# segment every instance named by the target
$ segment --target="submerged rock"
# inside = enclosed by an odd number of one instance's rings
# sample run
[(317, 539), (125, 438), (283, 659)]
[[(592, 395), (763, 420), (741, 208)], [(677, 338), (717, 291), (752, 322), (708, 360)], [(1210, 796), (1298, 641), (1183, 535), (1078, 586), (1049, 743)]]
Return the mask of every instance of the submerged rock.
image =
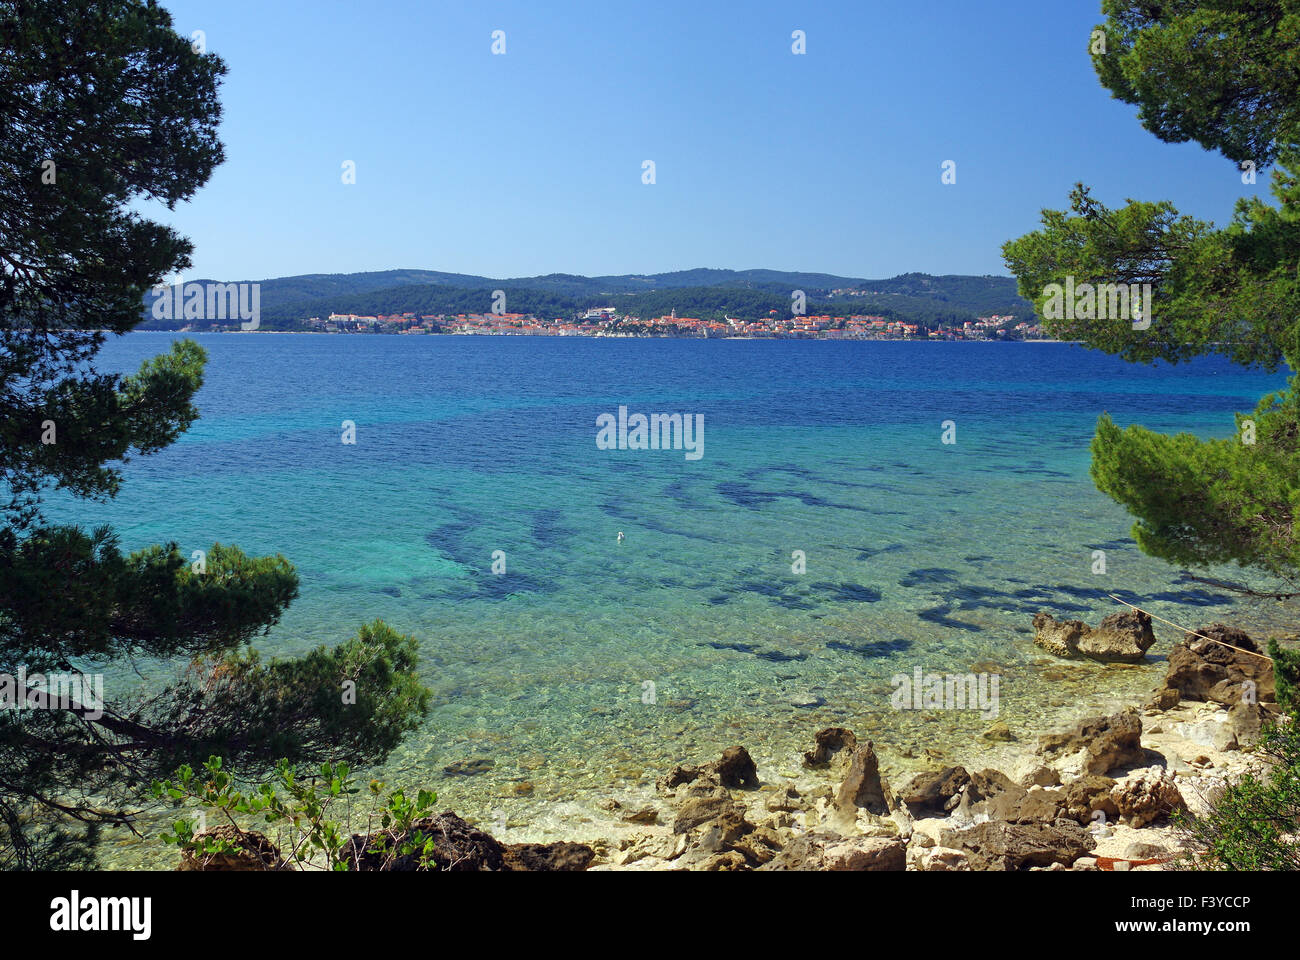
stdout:
[(503, 859), (507, 870), (518, 872), (584, 872), (591, 864), (595, 856), (593, 849), (585, 844), (566, 842), (556, 842), (548, 844), (515, 844), (505, 846)]
[(490, 758), (481, 757), (455, 761), (443, 767), (445, 775), (454, 776), (473, 776), (484, 773), (494, 768), (495, 762)]
[(983, 739), (999, 742), (1012, 742), (1017, 739), (1006, 723), (999, 720), (982, 733)]
[(698, 766), (680, 764), (675, 766), (666, 774), (657, 779), (656, 787), (660, 792), (671, 793), (679, 786), (693, 783), (701, 776), (702, 772)]
[(1094, 630), (1080, 620), (1058, 621), (1049, 613), (1041, 611), (1033, 617), (1036, 645), (1062, 658), (1086, 658), (1102, 662), (1120, 662), (1135, 663), (1144, 661), (1147, 651), (1155, 642), (1150, 616), (1137, 610), (1106, 616)]

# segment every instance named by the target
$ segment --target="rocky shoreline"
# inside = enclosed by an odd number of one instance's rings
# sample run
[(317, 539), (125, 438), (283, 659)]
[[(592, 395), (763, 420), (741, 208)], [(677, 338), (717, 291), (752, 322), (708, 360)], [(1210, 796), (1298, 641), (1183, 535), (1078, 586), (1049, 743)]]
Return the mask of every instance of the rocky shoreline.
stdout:
[[(459, 871), (694, 870), (706, 871), (853, 870), (1156, 870), (1176, 868), (1184, 849), (1180, 830), (1169, 821), (1174, 810), (1202, 813), (1229, 781), (1264, 766), (1251, 750), (1263, 722), (1278, 716), (1271, 665), (1244, 631), (1217, 624), (1186, 634), (1169, 654), (1167, 675), (1146, 704), (1080, 721), (1028, 744), (1004, 767), (937, 766), (892, 785), (872, 740), (841, 726), (813, 732), (800, 771), (765, 779), (744, 745), (733, 746), (712, 762), (677, 765), (656, 779), (654, 800), (608, 797), (599, 805), (610, 817), (601, 837), (586, 843), (505, 844), (449, 811), (413, 825), (437, 839), (430, 866), (405, 862), (372, 865), (363, 852), (377, 837), (351, 838), (359, 869), (433, 869)], [(1044, 612), (1035, 617), (1036, 643), (1056, 656), (1108, 662), (1140, 660), (1154, 641), (1149, 617), (1137, 611), (1106, 618), (1094, 631), (1078, 621), (1059, 622)], [(261, 854), (201, 864), (187, 861), (181, 869), (265, 869), (278, 859)], [(985, 738), (1005, 741), (995, 726)], [(261, 849), (266, 839), (254, 837), (252, 849)]]
[[(882, 773), (874, 744), (841, 727), (816, 732), (799, 777), (764, 783), (744, 747), (733, 747), (712, 765), (676, 767), (656, 783), (662, 804), (627, 813), (644, 826), (638, 833), (594, 846), (594, 869), (741, 870), (959, 870), (1168, 869), (1183, 851), (1181, 837), (1168, 818), (1177, 809), (1201, 813), (1228, 781), (1263, 766), (1250, 750), (1263, 721), (1277, 716), (1271, 666), (1244, 632), (1218, 624), (1187, 634), (1170, 654), (1167, 677), (1145, 706), (1085, 719), (1064, 730), (1046, 734), (1008, 770), (953, 765), (919, 773), (895, 789)], [(1077, 623), (1060, 624), (1043, 613), (1036, 620), (1039, 645), (1062, 656), (1131, 662), (1153, 643), (1149, 617), (1132, 612), (1109, 618), (1094, 632)]]

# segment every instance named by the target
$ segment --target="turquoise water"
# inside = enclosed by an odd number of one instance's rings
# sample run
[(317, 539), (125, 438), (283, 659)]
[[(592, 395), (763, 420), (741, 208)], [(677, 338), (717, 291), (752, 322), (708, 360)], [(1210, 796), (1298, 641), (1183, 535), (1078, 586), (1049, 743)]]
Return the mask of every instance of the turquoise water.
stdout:
[[(301, 597), (260, 646), (273, 654), (340, 642), (376, 616), (419, 639), (433, 706), (425, 726), (394, 754), (383, 773), (390, 782), (435, 786), (446, 806), (473, 817), (506, 819), (525, 836), (579, 835), (596, 799), (641, 791), (675, 761), (709, 759), (730, 743), (745, 743), (766, 772), (792, 770), (818, 727), (843, 723), (883, 744), (891, 763), (905, 765), (928, 748), (955, 758), (979, 746), (991, 719), (974, 712), (890, 709), (895, 673), (992, 671), (1001, 675), (999, 718), (1025, 739), (1056, 718), (1142, 695), (1164, 670), (1159, 660), (1141, 668), (1062, 667), (1033, 646), (1029, 619), (1039, 609), (1092, 621), (1121, 608), (1103, 594), (1114, 591), (1188, 627), (1227, 616), (1259, 628), (1281, 624), (1285, 611), (1247, 606), (1135, 551), (1124, 511), (1094, 490), (1087, 476), (1089, 438), (1103, 408), (1119, 421), (1219, 436), (1282, 379), (1207, 360), (1176, 368), (1136, 367), (1065, 344), (612, 340), (473, 337), (361, 337), (254, 334), (197, 336), (211, 356), (197, 425), (169, 451), (129, 464), (122, 494), (113, 504), (59, 504), (57, 515), (89, 525), (111, 522), (128, 549), (174, 538), (186, 554), (216, 541), (288, 556), (302, 575)], [(691, 461), (680, 451), (598, 450), (595, 418), (625, 405), (633, 412), (704, 415), (704, 457)], [(103, 366), (125, 370), (168, 347), (169, 334), (134, 334), (107, 345)], [(445, 766), (486, 757), (494, 765), (477, 776), (449, 776)], [(356, 422), (356, 445), (340, 443), (343, 420)], [(1094, 549), (1106, 551), (1106, 575), (1092, 574)], [(941, 444), (942, 422), (955, 422), (957, 443)], [(496, 550), (505, 552), (506, 575), (490, 572)], [(792, 552), (805, 552), (806, 573), (792, 573)], [(1161, 655), (1178, 631), (1159, 627)]]

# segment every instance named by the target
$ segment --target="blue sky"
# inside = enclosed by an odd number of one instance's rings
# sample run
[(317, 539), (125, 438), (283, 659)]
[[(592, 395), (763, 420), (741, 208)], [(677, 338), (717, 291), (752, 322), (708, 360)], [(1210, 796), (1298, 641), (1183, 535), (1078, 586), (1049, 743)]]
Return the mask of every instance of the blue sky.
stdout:
[[(1184, 212), (1222, 222), (1240, 195), (1267, 190), (1267, 175), (1246, 186), (1230, 162), (1193, 144), (1162, 144), (1138, 125), (1134, 107), (1112, 100), (1096, 79), (1086, 52), (1090, 29), (1101, 21), (1099, 0), (932, 0), (923, 4), (869, 2), (531, 2), (164, 0), (184, 36), (197, 30), (230, 67), (223, 91), (226, 161), (192, 202), (158, 214), (192, 239), (197, 249), (188, 278), (248, 279), (414, 267), (504, 277), (561, 272), (591, 275), (658, 272), (699, 267), (807, 270), (878, 279), (904, 272), (1003, 274), (1001, 242), (1035, 228), (1042, 207), (1063, 207), (1073, 182), (1084, 180), (1104, 202), (1170, 199)], [(806, 55), (790, 51), (795, 29), (806, 32)], [(642, 161), (655, 161), (656, 184), (642, 184)], [(505, 31), (506, 54), (491, 54), (494, 30)], [(945, 160), (956, 163), (956, 184), (940, 182)], [(343, 162), (356, 164), (356, 184), (341, 183)]]

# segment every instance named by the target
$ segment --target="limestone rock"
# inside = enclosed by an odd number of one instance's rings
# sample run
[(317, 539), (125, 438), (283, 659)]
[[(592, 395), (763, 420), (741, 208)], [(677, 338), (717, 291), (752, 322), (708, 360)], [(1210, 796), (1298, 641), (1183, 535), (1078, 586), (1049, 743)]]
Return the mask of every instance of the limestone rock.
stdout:
[(672, 828), (673, 832), (679, 834), (684, 833), (712, 820), (717, 819), (730, 811), (737, 810), (743, 815), (744, 808), (727, 796), (688, 797), (679, 807)]
[(1131, 708), (1108, 717), (1097, 717), (1084, 720), (1071, 729), (1041, 737), (1038, 753), (1052, 759), (1057, 759), (1081, 752), (1082, 772), (1090, 774), (1104, 774), (1117, 767), (1139, 763), (1144, 759), (1145, 753), (1140, 740), (1142, 726), (1140, 715)]
[(1105, 616), (1095, 629), (1079, 640), (1078, 651), (1084, 656), (1097, 661), (1138, 663), (1144, 660), (1148, 649), (1155, 644), (1151, 616), (1135, 609)]
[(837, 835), (813, 832), (802, 835), (785, 846), (762, 870), (816, 871), (905, 871), (907, 844), (901, 840), (875, 837), (859, 837), (845, 838)]
[(913, 862), (916, 870), (923, 872), (962, 872), (970, 870), (969, 857), (964, 850), (936, 846), (920, 849)]
[(1084, 829), (1072, 824), (1016, 824), (997, 822), (985, 822), (967, 829), (941, 831), (940, 845), (966, 851), (971, 869), (1009, 871), (1048, 866), (1058, 863), (1068, 867), (1095, 847), (1095, 841)]
[(677, 765), (656, 780), (656, 789), (661, 793), (672, 794), (685, 784), (688, 788), (688, 795), (705, 795), (716, 792), (718, 787), (743, 788), (755, 788), (759, 786), (757, 766), (747, 751), (743, 746), (733, 746), (725, 750), (721, 758), (717, 761), (699, 766), (684, 764)]
[[(1269, 661), (1196, 636), (1190, 632), (1170, 652), (1164, 688), (1177, 691), (1181, 699), (1214, 702), (1232, 706), (1241, 701), (1245, 690), (1252, 689), (1257, 702), (1275, 702), (1275, 695), (1272, 666)], [(1195, 632), (1244, 650), (1258, 652), (1258, 645), (1241, 630), (1217, 623)]]
[(1141, 663), (1155, 640), (1149, 615), (1136, 611), (1112, 614), (1104, 618), (1095, 630), (1079, 620), (1059, 621), (1045, 611), (1041, 611), (1033, 617), (1036, 644), (1054, 655), (1064, 658), (1085, 658), (1103, 662)]
[(970, 774), (970, 800), (977, 801), (993, 798), (1008, 792), (1023, 794), (1024, 790), (1009, 777), (1000, 771), (991, 768), (986, 769)]
[(722, 785), (731, 788), (755, 788), (759, 786), (757, 765), (743, 746), (733, 746), (725, 750), (721, 759), (713, 765), (713, 771)]
[(894, 805), (893, 796), (887, 783), (880, 774), (879, 761), (871, 741), (855, 750), (847, 772), (835, 797), (834, 806), (838, 814), (856, 816), (856, 810), (860, 808), (877, 815), (887, 816)]
[(793, 785), (787, 784), (777, 790), (765, 800), (764, 807), (770, 812), (795, 812), (801, 809), (799, 792)]
[(652, 806), (647, 806), (639, 810), (628, 811), (621, 816), (621, 820), (625, 822), (641, 824), (652, 825), (658, 822), (659, 813), (657, 809)]
[(1186, 810), (1186, 804), (1173, 778), (1161, 773), (1152, 773), (1128, 779), (1111, 788), (1110, 795), (1116, 806), (1120, 817), (1133, 827), (1140, 828), (1151, 822), (1166, 817), (1175, 810)]
[(671, 793), (678, 787), (684, 784), (690, 784), (696, 781), (701, 775), (701, 771), (699, 767), (692, 765), (684, 765), (680, 764), (675, 766), (666, 774), (657, 779), (655, 788), (664, 793)]
[(1041, 611), (1034, 615), (1032, 622), (1035, 630), (1035, 644), (1056, 656), (1064, 658), (1072, 658), (1076, 656), (1078, 640), (1090, 628), (1080, 620), (1057, 621), (1052, 615), (1045, 611)]
[(1178, 724), (1174, 728), (1185, 740), (1222, 752), (1238, 750), (1240, 746), (1237, 736), (1229, 717), (1225, 712), (1219, 715), (1205, 717), (1195, 722)]
[(1258, 740), (1262, 724), (1267, 720), (1275, 719), (1277, 711), (1272, 705), (1246, 702), (1238, 702), (1229, 709), (1227, 722), (1234, 736), (1240, 745), (1249, 745)]
[(1005, 818), (1018, 823), (1040, 822), (1054, 823), (1066, 816), (1066, 808), (1065, 794), (1063, 790), (1052, 788), (1039, 788), (1026, 791), (1019, 799), (1011, 816)]
[(1171, 687), (1164, 687), (1156, 691), (1149, 703), (1150, 707), (1157, 711), (1163, 711), (1171, 709), (1177, 706), (1182, 698), (1179, 690)]
[(1110, 794), (1111, 789), (1116, 786), (1116, 781), (1109, 777), (1097, 775), (1090, 775), (1074, 780), (1064, 788), (1063, 795), (1066, 816), (1084, 825), (1094, 822), (1094, 812), (1099, 811), (1110, 820), (1117, 819), (1119, 815), (1118, 808)]
[(914, 816), (941, 815), (948, 812), (957, 805), (961, 788), (970, 782), (970, 776), (963, 766), (955, 766), (936, 771), (918, 773), (900, 792), (900, 798)]
[(1027, 789), (1034, 786), (1053, 787), (1061, 785), (1061, 779), (1059, 774), (1055, 769), (1032, 758), (1026, 758), (1017, 765), (1015, 772), (1015, 778), (1019, 785)]
[(727, 872), (748, 870), (748, 865), (743, 855), (739, 851), (727, 850), (716, 854), (701, 861), (695, 868), (702, 871), (711, 872)]
[(649, 858), (667, 860), (676, 855), (677, 838), (663, 835), (638, 834), (623, 841), (620, 851), (615, 860), (620, 865), (628, 865)]

